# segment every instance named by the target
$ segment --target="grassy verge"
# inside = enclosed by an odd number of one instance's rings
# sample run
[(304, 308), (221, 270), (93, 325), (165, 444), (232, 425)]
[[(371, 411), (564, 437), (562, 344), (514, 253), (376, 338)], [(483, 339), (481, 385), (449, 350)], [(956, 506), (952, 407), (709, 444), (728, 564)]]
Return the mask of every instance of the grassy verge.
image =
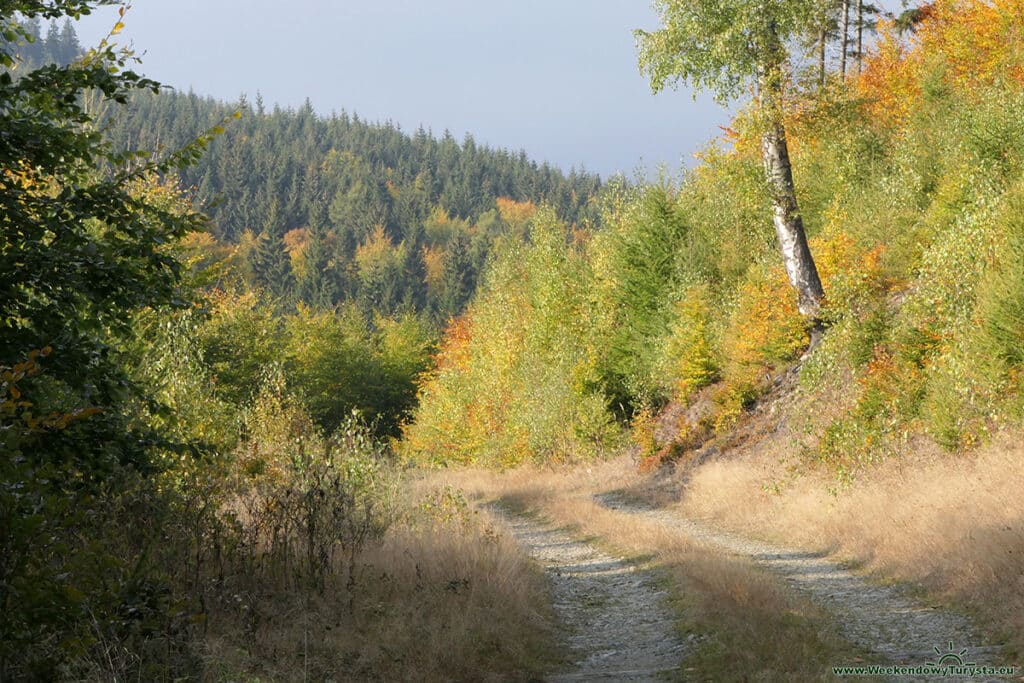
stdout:
[(922, 442), (911, 456), (864, 471), (852, 483), (837, 489), (834, 475), (826, 471), (779, 477), (789, 444), (767, 442), (736, 458), (707, 463), (691, 473), (680, 508), (684, 514), (705, 518), (743, 533), (813, 549), (829, 550), (880, 579), (906, 581), (925, 590), (929, 600), (965, 609), (1005, 648), (1006, 658), (1019, 661), (1024, 648), (1024, 505), (1014, 482), (1024, 479), (1024, 452), (1019, 432), (1007, 434), (972, 454), (952, 456)]
[(561, 654), (556, 648), (545, 580), (519, 547), (494, 532), (487, 519), (465, 513), (431, 509), (390, 530), (379, 546), (367, 549), (359, 559), (356, 578), (352, 584), (345, 568), (339, 567), (322, 592), (289, 587), (286, 576), (279, 585), (258, 595), (240, 591), (239, 605), (224, 605), (210, 616), (206, 673), (209, 680), (388, 680), (451, 681), (535, 680), (556, 665)]

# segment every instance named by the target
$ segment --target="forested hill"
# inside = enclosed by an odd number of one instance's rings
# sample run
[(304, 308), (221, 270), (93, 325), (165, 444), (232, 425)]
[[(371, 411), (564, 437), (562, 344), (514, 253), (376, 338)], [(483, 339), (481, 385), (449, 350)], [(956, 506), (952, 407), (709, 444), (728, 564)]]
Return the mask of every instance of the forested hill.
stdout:
[(252, 281), (276, 298), (329, 306), (344, 300), (357, 300), (366, 311), (418, 310), (443, 318), (461, 308), (475, 288), (477, 275), (494, 241), (503, 233), (518, 231), (516, 218), (535, 205), (549, 203), (565, 221), (585, 225), (597, 215), (594, 199), (602, 184), (598, 176), (574, 171), (567, 173), (517, 154), (476, 144), (469, 134), (460, 143), (447, 131), (439, 138), (421, 129), (410, 135), (391, 124), (370, 123), (348, 113), (318, 117), (308, 102), (298, 110), (264, 107), (262, 101), (225, 103), (191, 94), (141, 94), (106, 124), (111, 138), (124, 147), (174, 150), (238, 111), (241, 118), (231, 121), (195, 165), (181, 172), (182, 185), (193, 190), (197, 203), (212, 218), (210, 231), (218, 241), (241, 245)]

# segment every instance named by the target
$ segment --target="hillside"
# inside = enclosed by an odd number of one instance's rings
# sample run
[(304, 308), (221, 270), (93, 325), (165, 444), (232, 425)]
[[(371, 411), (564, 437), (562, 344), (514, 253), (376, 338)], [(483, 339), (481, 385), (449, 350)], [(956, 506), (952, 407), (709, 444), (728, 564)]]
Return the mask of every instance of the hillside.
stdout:
[[(801, 366), (799, 385), (810, 401), (831, 407), (808, 415), (811, 458), (847, 477), (900, 451), (906, 433), (922, 434), (952, 452), (965, 451), (1020, 417), (1021, 277), (1022, 103), (1013, 7), (974, 8), (965, 15), (939, 4), (909, 39), (884, 26), (878, 51), (866, 60), (860, 77), (793, 92), (786, 119), (800, 210), (826, 294), (819, 318), (827, 334)], [(775, 244), (770, 198), (765, 190), (755, 109), (741, 113), (726, 136), (705, 149), (700, 166), (680, 179), (638, 188), (609, 188), (601, 231), (584, 241), (569, 239), (571, 229), (551, 213), (537, 215), (532, 243), (498, 260), (463, 320), (452, 329), (409, 435), (420, 449), (418, 427), (439, 418), (433, 408), (455, 394), (494, 422), (447, 456), (485, 462), (503, 435), (548, 433), (549, 439), (515, 451), (523, 461), (558, 457), (582, 423), (549, 419), (553, 405), (590, 406), (589, 426), (624, 417), (639, 431), (669, 401), (692, 403), (701, 392), (710, 407), (690, 429), (725, 434), (771, 384), (771, 376), (801, 358), (810, 345), (809, 321), (800, 315)], [(544, 387), (561, 386), (559, 400), (518, 405), (531, 379), (548, 373)], [(668, 456), (643, 439), (646, 459)], [(471, 415), (447, 417), (473, 426)], [(689, 436), (671, 454), (680, 455)]]
[(223, 131), (194, 163), (180, 171), (180, 182), (210, 218), (209, 232), (218, 242), (241, 245), (242, 270), (251, 286), (263, 287), (274, 298), (328, 307), (351, 300), (366, 312), (418, 311), (442, 322), (460, 310), (471, 295), (492, 247), (504, 234), (521, 240), (520, 212), (534, 205), (551, 205), (564, 221), (582, 225), (594, 224), (597, 214), (595, 202), (602, 183), (597, 176), (574, 170), (567, 174), (514, 153), (477, 144), (469, 134), (460, 142), (446, 131), (439, 139), (422, 128), (409, 135), (390, 123), (363, 122), (356, 114), (317, 115), (308, 102), (297, 110), (265, 107), (261, 101), (227, 103), (191, 94), (164, 92), (159, 95), (139, 94), (104, 123), (108, 136), (121, 148), (177, 150), (204, 131), (226, 121)]

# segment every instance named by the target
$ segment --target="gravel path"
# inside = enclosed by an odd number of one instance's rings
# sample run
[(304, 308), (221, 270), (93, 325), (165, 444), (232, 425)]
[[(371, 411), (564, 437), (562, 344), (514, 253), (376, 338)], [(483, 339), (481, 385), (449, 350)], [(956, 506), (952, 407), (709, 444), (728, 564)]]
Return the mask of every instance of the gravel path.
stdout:
[(534, 519), (491, 507), (492, 512), (543, 567), (551, 582), (555, 609), (567, 631), (566, 637), (574, 663), (572, 670), (550, 677), (548, 681), (662, 681), (671, 679), (689, 648), (677, 635), (674, 616), (666, 604), (667, 594), (659, 588), (651, 572), (640, 570), (561, 530)]
[[(945, 655), (951, 644), (955, 653), (967, 648), (962, 660), (980, 665), (1001, 666), (999, 648), (986, 644), (966, 617), (917, 603), (897, 588), (873, 584), (819, 554), (784, 548), (722, 532), (664, 509), (656, 509), (611, 493), (596, 496), (597, 501), (607, 508), (650, 519), (710, 547), (749, 558), (769, 570), (784, 577), (792, 586), (829, 611), (849, 640), (878, 654), (882, 664), (887, 663), (917, 666), (937, 661), (940, 657), (935, 648)], [(987, 680), (980, 676), (969, 680)]]

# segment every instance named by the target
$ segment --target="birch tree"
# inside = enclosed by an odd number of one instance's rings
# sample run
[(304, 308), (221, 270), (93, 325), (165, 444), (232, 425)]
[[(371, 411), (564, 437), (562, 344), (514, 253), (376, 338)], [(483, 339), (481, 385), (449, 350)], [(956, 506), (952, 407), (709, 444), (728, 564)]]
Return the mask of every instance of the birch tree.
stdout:
[(824, 292), (807, 241), (795, 191), (783, 117), (788, 57), (786, 43), (807, 29), (820, 13), (819, 0), (654, 0), (663, 26), (654, 32), (636, 31), (640, 69), (649, 78), (654, 93), (684, 81), (699, 90), (711, 91), (722, 102), (735, 99), (754, 83), (758, 93), (758, 113), (764, 169), (772, 206), (773, 219), (789, 281), (797, 291), (799, 311), (812, 322), (815, 340), (820, 329), (819, 311)]

